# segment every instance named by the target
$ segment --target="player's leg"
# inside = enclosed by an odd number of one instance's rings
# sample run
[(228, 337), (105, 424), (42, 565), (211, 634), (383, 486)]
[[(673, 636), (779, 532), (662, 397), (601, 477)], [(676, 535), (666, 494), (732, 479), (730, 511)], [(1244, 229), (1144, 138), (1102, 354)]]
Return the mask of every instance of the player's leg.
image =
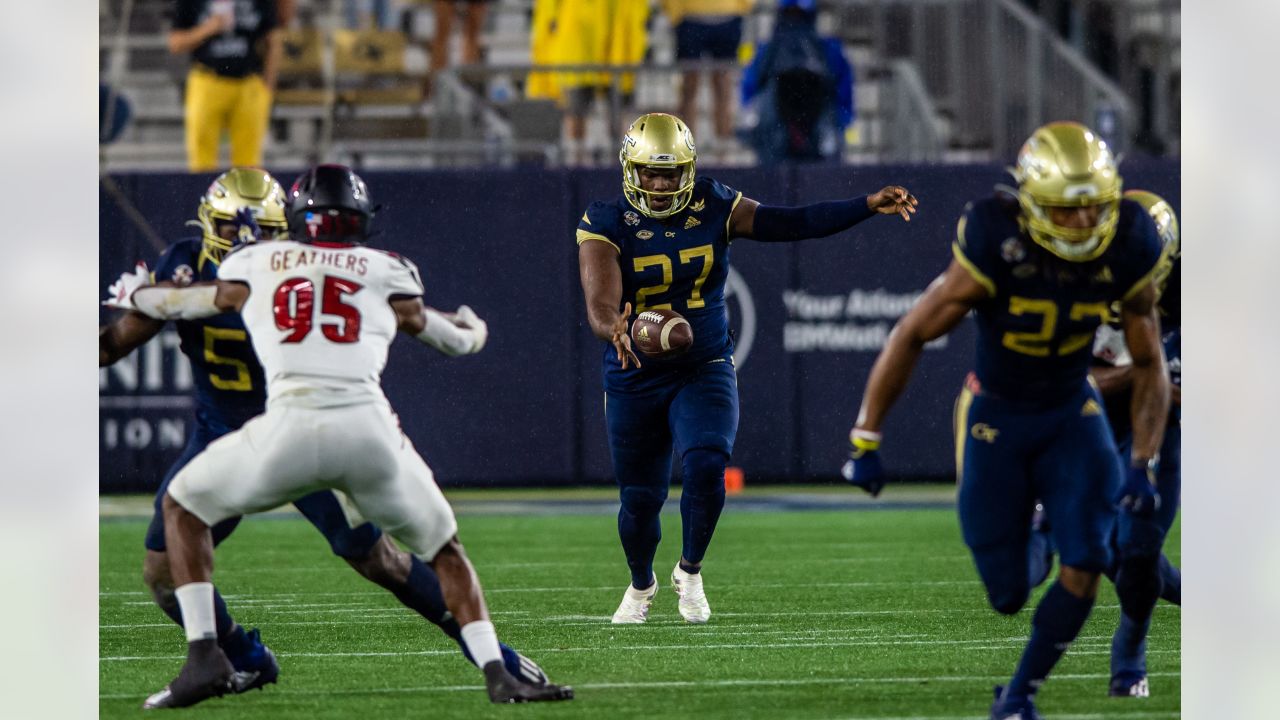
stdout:
[(1032, 470), (1037, 495), (1043, 500), (1062, 565), (1057, 579), (1043, 595), (1032, 618), (1032, 633), (1013, 677), (991, 713), (1002, 719), (1028, 710), (1037, 691), (1086, 622), (1095, 601), (1101, 574), (1110, 561), (1109, 537), (1114, 519), (1113, 499), (1121, 481), (1116, 448), (1104, 416), (1096, 412), (1096, 405), (1086, 405), (1087, 400), (1101, 401), (1092, 391), (1082, 394), (1051, 415), (1055, 424), (1046, 435), (1050, 443), (1036, 456)]
[(231, 165), (242, 167), (262, 167), (263, 148), (268, 129), (271, 101), (271, 94), (261, 76), (251, 75), (236, 82), (238, 99), (231, 111), (229, 133)]
[[(448, 610), (436, 572), (419, 558), (401, 549), (373, 523), (367, 522), (345, 496), (336, 491), (322, 490), (295, 501), (294, 505), (324, 536), (334, 554), (340, 557), (365, 578), (389, 591), (404, 605), (436, 625), (450, 638), (459, 644), (468, 660), (474, 662), (462, 641), (461, 626)], [(500, 648), (507, 670), (524, 682), (541, 685), (547, 681), (546, 675), (538, 665), (501, 642)]]
[(506, 670), (494, 625), (491, 623), (479, 579), (456, 536), (457, 522), (431, 471), (407, 437), (402, 434), (395, 416), (385, 407), (371, 404), (326, 411), (326, 423), (317, 429), (318, 455), (338, 478), (334, 485), (351, 499), (361, 515), (375, 522), (435, 570), (447, 608), (459, 625), (463, 643), (476, 665), (483, 669), (491, 701), (498, 703), (572, 699), (572, 689), (547, 683), (538, 687), (521, 682)]
[[(1118, 697), (1145, 697), (1149, 695), (1146, 667), (1146, 641), (1154, 608), (1163, 591), (1163, 578), (1177, 571), (1162, 553), (1164, 539), (1174, 520), (1180, 498), (1180, 427), (1171, 424), (1167, 429), (1161, 451), (1161, 466), (1156, 476), (1161, 505), (1154, 517), (1140, 518), (1122, 510), (1118, 517), (1115, 547), (1116, 553), (1114, 581), (1121, 608), (1120, 620), (1111, 645), (1111, 680), (1108, 694)], [(1172, 578), (1177, 586), (1176, 595), (1180, 600), (1180, 575)]]
[[(199, 427), (192, 435), (182, 453), (170, 468), (162, 482), (155, 499), (155, 510), (145, 537), (146, 552), (143, 569), (143, 578), (157, 605), (170, 619), (182, 627), (183, 622), (169, 569), (164, 532), (165, 525), (162, 502), (173, 477), (218, 436)], [(218, 644), (235, 667), (234, 692), (243, 692), (273, 682), (278, 674), (278, 667), (271, 653), (262, 643), (256, 630), (248, 632), (232, 618), (222, 597), (215, 588), (213, 601)], [(231, 534), (242, 518), (238, 516), (220, 522), (211, 528), (212, 540), (215, 547)]]
[(668, 419), (677, 450), (680, 456), (684, 475), (681, 502), (683, 541), (681, 558), (672, 572), (673, 586), (680, 598), (679, 611), (687, 622), (706, 622), (712, 614), (704, 592), (701, 566), (725, 503), (724, 473), (732, 452), (739, 420), (738, 395), (735, 370), (729, 362), (707, 364), (697, 370), (691, 380), (679, 389), (671, 404)]
[(619, 487), (620, 505), (618, 517), (618, 531), (631, 579), (623, 599), (613, 617), (614, 623), (641, 623), (646, 621), (650, 605), (658, 587), (652, 563), (661, 538), (660, 512), (668, 495), (672, 452), (672, 442), (667, 420), (668, 394), (662, 392), (645, 395), (614, 393), (606, 397), (605, 412), (612, 462)]
[[(1156, 515), (1157, 521), (1165, 531), (1166, 537), (1176, 518), (1180, 506), (1181, 474), (1180, 450), (1181, 444), (1181, 425), (1175, 418), (1171, 418), (1162, 444), (1160, 465), (1157, 474), (1157, 486), (1162, 499), (1161, 506)], [(1176, 566), (1162, 553), (1160, 558), (1161, 598), (1176, 605), (1181, 605), (1181, 578), (1180, 569)]]

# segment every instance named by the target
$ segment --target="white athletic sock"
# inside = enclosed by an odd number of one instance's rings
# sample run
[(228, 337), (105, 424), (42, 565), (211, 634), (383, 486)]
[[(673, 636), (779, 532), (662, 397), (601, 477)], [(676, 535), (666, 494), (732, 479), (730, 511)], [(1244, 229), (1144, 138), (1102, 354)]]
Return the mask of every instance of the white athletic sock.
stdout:
[(496, 660), (501, 661), (502, 657), (495, 629), (491, 621), (475, 621), (461, 627), (461, 636), (468, 650), (480, 668), (484, 668), (489, 662)]
[(217, 639), (213, 594), (215, 589), (211, 582), (192, 582), (176, 588), (175, 593), (182, 615), (184, 628), (189, 642), (207, 639)]

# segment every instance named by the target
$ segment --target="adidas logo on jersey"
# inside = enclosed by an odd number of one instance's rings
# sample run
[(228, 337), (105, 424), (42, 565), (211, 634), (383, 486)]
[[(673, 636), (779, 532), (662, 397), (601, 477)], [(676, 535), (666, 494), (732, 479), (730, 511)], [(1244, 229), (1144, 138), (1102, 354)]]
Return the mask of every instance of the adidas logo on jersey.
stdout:
[(686, 221), (683, 229), (687, 230), (701, 224), (699, 220), (692, 216), (689, 216)]
[(1081, 417), (1097, 416), (1102, 414), (1101, 406), (1092, 398), (1086, 401), (1082, 407), (1081, 412)]

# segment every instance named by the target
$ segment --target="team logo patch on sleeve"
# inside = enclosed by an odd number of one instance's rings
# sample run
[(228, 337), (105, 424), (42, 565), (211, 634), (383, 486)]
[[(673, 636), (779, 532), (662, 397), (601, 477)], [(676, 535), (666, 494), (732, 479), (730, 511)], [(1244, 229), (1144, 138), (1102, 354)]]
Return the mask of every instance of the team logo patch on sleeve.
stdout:
[(640, 221), (638, 214), (629, 210), (624, 213), (624, 222), (629, 226), (637, 226)]
[(1009, 237), (1002, 242), (1001, 247), (1001, 255), (1004, 260), (1009, 263), (1017, 263), (1022, 261), (1026, 256), (1026, 249), (1020, 240), (1015, 237)]
[(186, 286), (192, 284), (194, 277), (194, 271), (189, 265), (183, 264), (176, 267), (171, 278), (174, 284), (180, 286)]

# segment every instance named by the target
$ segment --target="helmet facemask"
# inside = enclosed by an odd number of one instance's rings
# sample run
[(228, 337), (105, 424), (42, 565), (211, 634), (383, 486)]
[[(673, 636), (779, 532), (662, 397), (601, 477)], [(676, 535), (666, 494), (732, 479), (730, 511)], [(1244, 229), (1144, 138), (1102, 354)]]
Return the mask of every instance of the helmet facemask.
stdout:
[[(692, 161), (681, 163), (649, 163), (641, 164), (632, 161), (624, 156), (621, 158), (624, 170), (624, 193), (632, 206), (647, 216), (657, 219), (669, 217), (683, 210), (691, 200), (695, 177), (695, 167)], [(642, 189), (640, 173), (642, 167), (674, 167), (680, 169), (679, 185), (675, 191), (656, 191)], [(652, 199), (669, 197), (673, 200), (667, 209), (659, 211), (652, 209)]]

